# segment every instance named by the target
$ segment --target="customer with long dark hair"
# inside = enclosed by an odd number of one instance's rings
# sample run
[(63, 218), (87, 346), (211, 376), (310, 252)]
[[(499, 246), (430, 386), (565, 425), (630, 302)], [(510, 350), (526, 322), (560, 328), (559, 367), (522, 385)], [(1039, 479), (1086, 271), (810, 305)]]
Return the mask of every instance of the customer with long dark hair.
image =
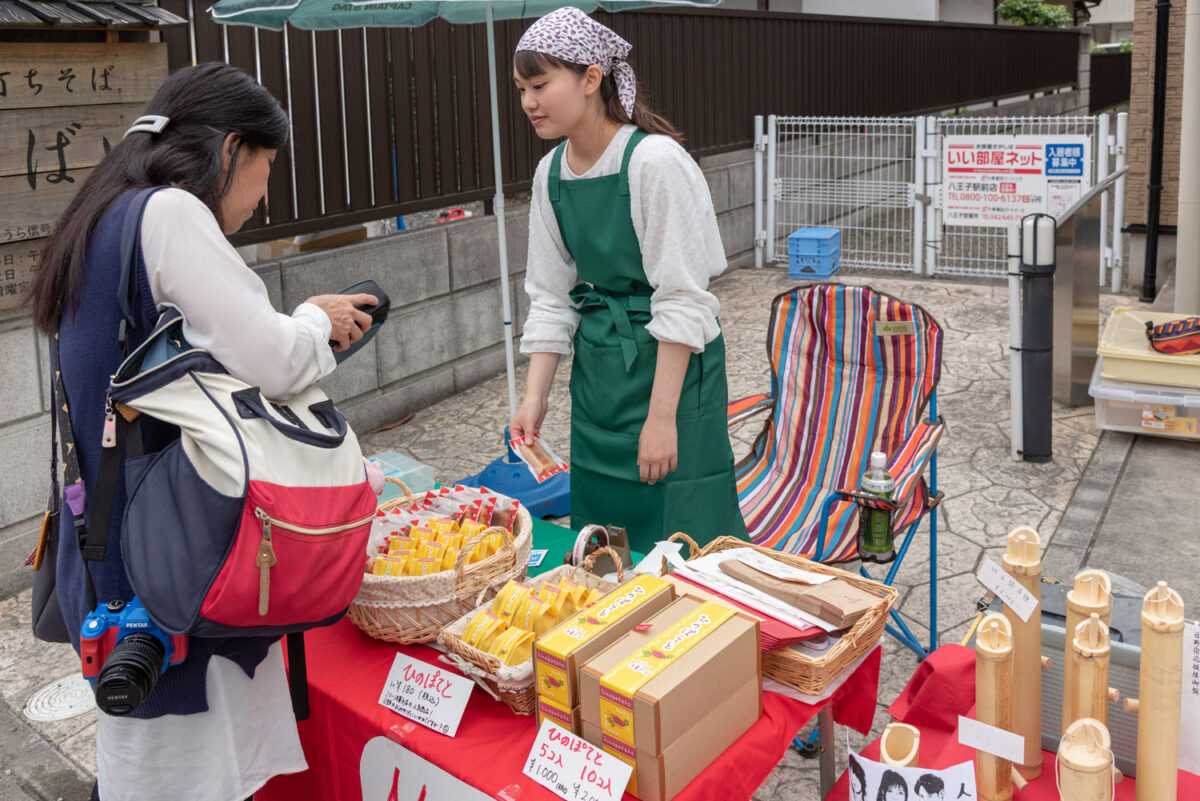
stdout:
[[(333, 371), (332, 340), (341, 349), (360, 339), (371, 319), (353, 305), (376, 302), (370, 295), (313, 297), (289, 315), (274, 311), (262, 280), (246, 266), (226, 238), (245, 224), (264, 197), (272, 160), (288, 136), (288, 118), (270, 93), (246, 74), (225, 64), (208, 64), (176, 71), (159, 89), (140, 119), (79, 188), (44, 252), (33, 291), (36, 327), (58, 341), (62, 384), (84, 485), (90, 497), (97, 478), (108, 382), (123, 357), (117, 334), (122, 321), (118, 298), (120, 230), (135, 188), (166, 187), (150, 196), (143, 215), (136, 271), (137, 301), (127, 345), (135, 348), (150, 333), (162, 307), (176, 307), (184, 317), (184, 335), (192, 345), (207, 350), (235, 376), (260, 387), (266, 397), (285, 398)], [(278, 642), (271, 638), (191, 639), (185, 662), (167, 669), (145, 701), (127, 718), (100, 714), (97, 732), (98, 793), (106, 801), (169, 797), (202, 801), (240, 801), (255, 792), (272, 776), (306, 769), (295, 726)], [(85, 592), (85, 569), (68, 514), (61, 515), (56, 586), (65, 622), (77, 649), (80, 626), (90, 611)], [(105, 561), (87, 563), (99, 601), (134, 598), (122, 561), (121, 526), (126, 493), (118, 489), (111, 521), (89, 521), (90, 527), (109, 526)], [(142, 427), (147, 452), (157, 451), (179, 436), (176, 430), (148, 419)]]

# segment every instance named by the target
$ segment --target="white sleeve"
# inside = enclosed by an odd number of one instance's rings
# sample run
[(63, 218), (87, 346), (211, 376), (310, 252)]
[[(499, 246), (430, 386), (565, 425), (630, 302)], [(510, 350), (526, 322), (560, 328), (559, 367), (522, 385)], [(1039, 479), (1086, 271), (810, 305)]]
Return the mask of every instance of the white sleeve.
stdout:
[(157, 307), (174, 306), (184, 317), (184, 334), (192, 345), (209, 351), (234, 376), (258, 387), (268, 398), (287, 398), (332, 372), (336, 364), (329, 345), (331, 325), (324, 311), (311, 304), (300, 304), (291, 316), (274, 311), (264, 282), (247, 266), (223, 234), (213, 214), (198, 198), (183, 189), (169, 188), (153, 194), (147, 203), (142, 223), (141, 242), (150, 287)]
[(708, 186), (699, 167), (681, 146), (665, 136), (650, 136), (634, 150), (629, 167), (632, 218), (642, 253), (643, 267), (653, 291), (651, 299), (651, 320), (645, 328), (658, 340), (685, 344), (698, 353), (721, 332), (718, 324), (719, 302), (707, 289), (710, 278), (723, 273), (727, 265)]
[(520, 351), (526, 354), (541, 352), (571, 354), (573, 335), (579, 323), (579, 315), (571, 306), (569, 293), (578, 282), (576, 267), (563, 242), (549, 197), (547, 182), (550, 161), (557, 149), (542, 159), (535, 173), (529, 216), (528, 255), (525, 280), (525, 288), (530, 300), (530, 309), (522, 331)]

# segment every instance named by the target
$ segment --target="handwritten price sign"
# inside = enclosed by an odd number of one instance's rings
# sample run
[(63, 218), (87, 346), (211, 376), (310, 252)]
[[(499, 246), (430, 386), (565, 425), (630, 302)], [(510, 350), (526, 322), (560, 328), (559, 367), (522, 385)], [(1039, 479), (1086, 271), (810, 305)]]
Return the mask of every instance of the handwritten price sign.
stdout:
[(525, 774), (567, 801), (615, 801), (622, 797), (632, 772), (632, 766), (545, 719), (542, 725), (523, 770)]
[(424, 662), (398, 653), (395, 658), (381, 694), (378, 703), (439, 733), (454, 737), (473, 688), (473, 681)]

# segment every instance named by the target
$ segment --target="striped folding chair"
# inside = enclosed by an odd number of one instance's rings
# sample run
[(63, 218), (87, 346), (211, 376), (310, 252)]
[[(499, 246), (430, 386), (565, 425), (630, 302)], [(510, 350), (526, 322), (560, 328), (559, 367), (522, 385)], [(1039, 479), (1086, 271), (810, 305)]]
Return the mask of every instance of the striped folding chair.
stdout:
[[(941, 496), (936, 490), (936, 444), (944, 428), (936, 413), (935, 389), (940, 375), (942, 328), (922, 309), (866, 287), (819, 284), (795, 288), (774, 298), (767, 347), (772, 373), (771, 393), (736, 400), (729, 404), (730, 425), (767, 410), (771, 412), (750, 453), (736, 466), (739, 503), (751, 537), (758, 544), (827, 563), (856, 558), (857, 504), (862, 501), (891, 508), (898, 552), (884, 582), (891, 585), (923, 516), (937, 505)], [(889, 502), (865, 499), (856, 492), (873, 450), (887, 452), (896, 487)], [(930, 650), (936, 647), (936, 514), (930, 516)], [(895, 610), (887, 630), (920, 655), (927, 653)], [(930, 468), (930, 485), (922, 478), (927, 464)]]

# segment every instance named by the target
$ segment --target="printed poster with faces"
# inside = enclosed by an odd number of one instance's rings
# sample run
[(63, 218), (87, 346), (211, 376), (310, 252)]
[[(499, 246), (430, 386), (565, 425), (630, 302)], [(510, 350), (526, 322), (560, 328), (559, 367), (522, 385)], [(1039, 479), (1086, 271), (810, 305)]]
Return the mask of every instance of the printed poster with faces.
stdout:
[(960, 799), (977, 800), (974, 761), (969, 761), (940, 770), (913, 767), (909, 768), (889, 765), (871, 760), (849, 750), (849, 801), (956, 801)]

